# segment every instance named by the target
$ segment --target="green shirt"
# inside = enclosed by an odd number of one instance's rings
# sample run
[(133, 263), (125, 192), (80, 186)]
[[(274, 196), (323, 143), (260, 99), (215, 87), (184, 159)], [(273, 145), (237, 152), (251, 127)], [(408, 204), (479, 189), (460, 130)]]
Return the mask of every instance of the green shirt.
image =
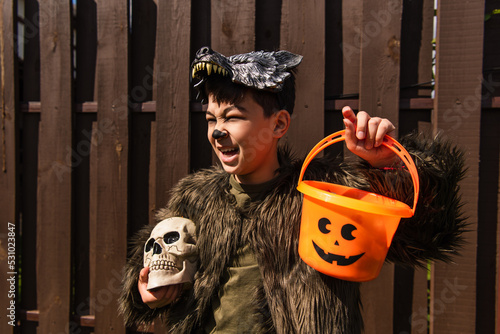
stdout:
[[(262, 285), (262, 279), (256, 258), (249, 245), (245, 245), (237, 251), (235, 258), (230, 262), (223, 275), (223, 282), (218, 292), (218, 296), (212, 300), (213, 320), (206, 328), (206, 332), (211, 333), (254, 333), (254, 327), (257, 323), (256, 315), (251, 312), (254, 308), (252, 299), (257, 288)], [(251, 203), (259, 198), (264, 191), (268, 189), (272, 181), (256, 185), (246, 185), (238, 183), (232, 174), (230, 180), (231, 189), (230, 192), (235, 196), (238, 208), (247, 209)]]

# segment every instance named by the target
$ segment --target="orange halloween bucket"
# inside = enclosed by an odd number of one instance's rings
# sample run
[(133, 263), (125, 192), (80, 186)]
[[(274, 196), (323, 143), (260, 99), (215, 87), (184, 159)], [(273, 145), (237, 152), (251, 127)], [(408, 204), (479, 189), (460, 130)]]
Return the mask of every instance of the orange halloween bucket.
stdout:
[(401, 218), (413, 216), (417, 203), (419, 191), (419, 180), (416, 167), (411, 157), (402, 145), (389, 136), (385, 136), (383, 144), (396, 153), (403, 161), (411, 175), (413, 181), (414, 193), (413, 208), (402, 202), (377, 194), (340, 185), (317, 181), (303, 180), (304, 173), (312, 159), (325, 148), (340, 141), (345, 140), (345, 131), (341, 130), (323, 139), (310, 151), (303, 164), (297, 188), (304, 196), (303, 201), (298, 252), (303, 261), (316, 270), (327, 275), (346, 280), (359, 282), (372, 280), (378, 276)]

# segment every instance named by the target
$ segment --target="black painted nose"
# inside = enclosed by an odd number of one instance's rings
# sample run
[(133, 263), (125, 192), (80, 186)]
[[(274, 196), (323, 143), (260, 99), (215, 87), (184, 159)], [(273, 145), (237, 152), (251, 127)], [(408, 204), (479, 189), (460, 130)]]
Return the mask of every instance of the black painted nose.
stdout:
[(222, 138), (226, 136), (227, 136), (227, 132), (223, 132), (216, 129), (215, 129), (212, 134), (212, 137), (217, 140), (217, 139)]

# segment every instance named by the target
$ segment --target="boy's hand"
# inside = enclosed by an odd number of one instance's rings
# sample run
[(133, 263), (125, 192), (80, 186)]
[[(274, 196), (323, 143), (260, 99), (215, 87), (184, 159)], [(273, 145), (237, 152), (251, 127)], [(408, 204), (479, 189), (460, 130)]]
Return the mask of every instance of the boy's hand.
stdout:
[(156, 289), (152, 290), (147, 290), (148, 277), (149, 271), (149, 267), (146, 267), (141, 270), (138, 283), (138, 289), (144, 303), (148, 305), (152, 309), (162, 307), (171, 303), (175, 301), (181, 295), (183, 284), (178, 284), (160, 287)]
[(382, 144), (385, 134), (391, 135), (394, 131), (395, 127), (388, 119), (377, 117), (372, 117), (362, 110), (356, 115), (350, 107), (347, 106), (342, 109), (344, 119), (346, 143), (347, 148), (356, 155), (370, 163), (374, 167), (384, 167), (392, 165), (396, 161), (397, 157), (395, 153)]

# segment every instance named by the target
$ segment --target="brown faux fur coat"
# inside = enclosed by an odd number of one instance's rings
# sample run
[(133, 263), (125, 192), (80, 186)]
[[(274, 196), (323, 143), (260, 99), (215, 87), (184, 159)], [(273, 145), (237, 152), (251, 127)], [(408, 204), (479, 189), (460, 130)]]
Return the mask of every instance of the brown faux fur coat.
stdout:
[[(298, 239), (301, 216), (302, 196), (296, 189), (302, 161), (293, 160), (287, 153), (281, 156), (279, 176), (263, 200), (258, 202), (246, 212), (236, 210), (234, 197), (229, 193), (229, 175), (217, 167), (188, 175), (172, 190), (171, 199), (167, 207), (158, 212), (158, 222), (170, 216), (185, 216), (196, 222), (200, 263), (193, 288), (185, 293), (174, 305), (152, 310), (142, 303), (137, 287), (138, 276), (143, 264), (143, 248), (153, 227), (147, 226), (136, 236), (129, 261), (126, 266), (119, 308), (127, 325), (148, 323), (160, 316), (173, 333), (192, 333), (201, 332), (212, 311), (211, 300), (218, 291), (226, 265), (242, 245), (250, 244), (257, 258), (264, 283), (253, 297), (255, 314), (259, 315), (261, 332), (296, 333), (361, 333), (363, 326), (360, 308), (360, 283), (344, 281), (321, 274), (304, 263), (298, 255)], [(436, 140), (423, 140), (413, 136), (400, 140), (414, 158), (419, 172), (421, 190), (415, 216), (401, 221), (386, 260), (411, 265), (418, 265), (428, 260), (448, 260), (450, 255), (456, 253), (462, 240), (461, 234), (466, 226), (460, 212), (461, 206), (457, 183), (463, 176), (463, 155), (459, 150)], [(411, 204), (413, 195), (411, 179), (405, 170), (388, 171), (371, 168), (365, 164), (339, 164), (327, 156), (311, 163), (307, 170), (305, 179), (323, 180), (381, 193)]]

